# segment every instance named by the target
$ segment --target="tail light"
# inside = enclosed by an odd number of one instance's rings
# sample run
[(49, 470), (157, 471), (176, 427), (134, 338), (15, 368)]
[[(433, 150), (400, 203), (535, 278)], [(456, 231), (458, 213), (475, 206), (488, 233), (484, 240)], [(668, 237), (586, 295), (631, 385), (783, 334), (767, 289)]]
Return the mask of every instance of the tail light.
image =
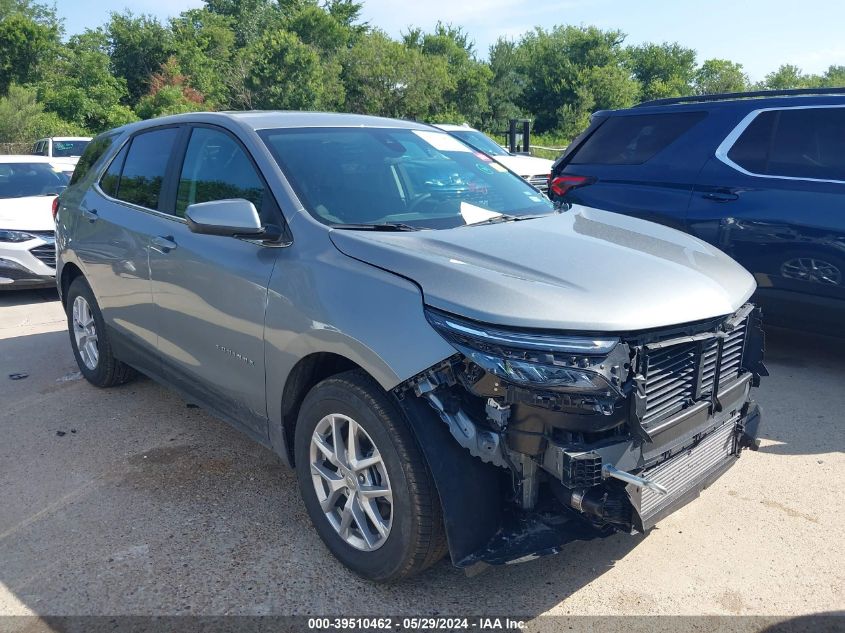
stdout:
[(561, 175), (556, 177), (550, 176), (550, 188), (552, 193), (557, 196), (563, 196), (570, 191), (575, 188), (591, 184), (597, 180), (593, 177), (571, 175)]
[(56, 219), (59, 208), (59, 200), (58, 196), (53, 199), (52, 204), (52, 215), (54, 222)]

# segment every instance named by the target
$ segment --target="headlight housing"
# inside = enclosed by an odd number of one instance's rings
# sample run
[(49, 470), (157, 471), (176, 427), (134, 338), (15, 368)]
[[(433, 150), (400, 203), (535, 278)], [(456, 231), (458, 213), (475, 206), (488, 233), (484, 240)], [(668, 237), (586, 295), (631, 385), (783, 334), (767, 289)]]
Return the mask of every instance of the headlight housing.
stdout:
[(529, 333), (482, 325), (432, 309), (427, 307), (426, 316), (430, 324), (449, 342), (468, 359), (486, 371), (517, 385), (561, 391), (611, 395), (620, 393), (602, 373), (591, 370), (613, 351), (619, 342), (619, 338)]
[(29, 241), (35, 239), (38, 237), (24, 231), (6, 230), (0, 229), (0, 242), (17, 243)]

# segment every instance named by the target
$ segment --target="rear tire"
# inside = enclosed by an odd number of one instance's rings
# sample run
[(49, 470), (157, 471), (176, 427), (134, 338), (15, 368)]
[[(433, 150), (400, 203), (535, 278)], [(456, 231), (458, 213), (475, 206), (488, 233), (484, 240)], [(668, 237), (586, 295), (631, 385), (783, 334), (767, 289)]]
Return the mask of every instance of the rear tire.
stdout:
[(70, 285), (67, 295), (66, 307), (70, 340), (75, 359), (83, 376), (92, 384), (98, 387), (105, 388), (123, 384), (135, 376), (135, 370), (114, 357), (111, 345), (102, 315), (91, 288), (83, 277), (77, 277)]
[(295, 433), (295, 462), (302, 498), (316, 530), (330, 551), (347, 567), (364, 578), (378, 582), (396, 581), (417, 574), (442, 558), (447, 549), (440, 502), (427, 464), (403, 415), (380, 386), (362, 371), (354, 369), (319, 382), (308, 394), (301, 407)]

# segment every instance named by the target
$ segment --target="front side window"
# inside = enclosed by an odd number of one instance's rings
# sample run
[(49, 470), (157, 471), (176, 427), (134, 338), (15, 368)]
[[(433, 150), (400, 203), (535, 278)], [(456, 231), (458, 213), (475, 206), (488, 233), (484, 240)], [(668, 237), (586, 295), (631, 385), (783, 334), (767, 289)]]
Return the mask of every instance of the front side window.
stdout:
[(498, 163), (446, 133), (430, 130), (350, 127), (346, 128), (299, 128), (263, 130), (260, 134), (308, 211), (318, 220), (329, 225), (403, 224), (416, 228), (450, 228), (480, 222), (500, 216), (524, 216), (553, 213), (554, 209), (550, 201)]
[(795, 108), (761, 112), (751, 122), (728, 152), (728, 158), (739, 166), (753, 174), (824, 180), (845, 180), (845, 108)]
[(0, 163), (0, 199), (57, 195), (67, 187), (68, 179), (66, 175), (58, 172), (46, 163), (8, 162), (10, 163)]
[(186, 209), (190, 204), (227, 199), (245, 199), (251, 201), (259, 212), (262, 210), (265, 196), (264, 184), (258, 175), (252, 163), (237, 142), (225, 133), (208, 128), (195, 128), (191, 134), (180, 177), (177, 197), (176, 214), (183, 218)]
[(157, 210), (168, 162), (179, 132), (179, 128), (167, 128), (139, 134), (133, 138), (127, 152), (114, 198), (153, 210)]

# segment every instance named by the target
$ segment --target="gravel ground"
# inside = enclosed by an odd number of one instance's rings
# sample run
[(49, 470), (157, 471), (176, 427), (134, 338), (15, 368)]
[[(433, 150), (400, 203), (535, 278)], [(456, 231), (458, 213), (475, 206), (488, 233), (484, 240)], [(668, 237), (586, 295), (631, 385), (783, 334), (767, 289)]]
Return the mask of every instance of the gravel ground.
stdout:
[[(573, 544), (559, 555), (467, 577), (444, 561), (419, 578), (389, 587), (372, 585), (353, 576), (331, 557), (312, 529), (296, 490), (295, 478), (273, 454), (147, 378), (116, 389), (99, 390), (80, 380), (70, 351), (63, 314), (53, 292), (0, 292), (0, 615), (149, 614), (368, 614), (509, 613), (531, 618), (544, 614), (650, 614), (794, 616), (840, 610), (844, 608), (845, 491), (845, 343), (834, 339), (777, 331), (769, 333), (768, 364), (772, 375), (756, 394), (766, 414), (762, 449), (748, 453), (696, 501), (661, 522), (647, 537), (617, 535), (604, 540)], [(8, 379), (15, 371), (29, 374), (24, 380)]]

